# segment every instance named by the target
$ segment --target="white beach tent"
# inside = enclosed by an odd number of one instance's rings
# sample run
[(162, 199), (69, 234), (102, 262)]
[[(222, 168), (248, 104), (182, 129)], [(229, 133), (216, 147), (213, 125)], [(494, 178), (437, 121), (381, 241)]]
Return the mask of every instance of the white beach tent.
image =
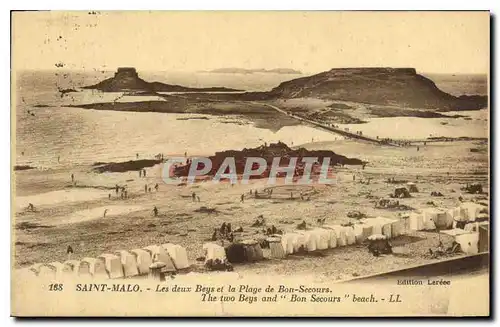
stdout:
[(139, 274), (138, 266), (136, 258), (136, 256), (128, 251), (124, 250), (121, 250), (116, 252), (116, 254), (120, 259), (123, 270), (124, 277), (130, 277), (135, 276)]
[(142, 249), (134, 249), (130, 251), (134, 256), (135, 256), (137, 264), (139, 275), (148, 274), (150, 265), (153, 263), (152, 260), (150, 252), (147, 251)]
[(324, 250), (329, 248), (330, 238), (330, 234), (328, 230), (320, 228), (316, 229), (313, 231), (318, 234), (319, 238), (317, 246), (318, 251), (319, 250)]
[(318, 233), (312, 230), (310, 231), (306, 231), (302, 233), (298, 232), (299, 234), (303, 234), (305, 238), (304, 245), (305, 249), (309, 252), (311, 252), (317, 250), (317, 248), (319, 241), (319, 237)]
[(395, 219), (391, 224), (392, 238), (397, 237), (404, 234), (405, 230), (405, 221), (401, 219)]
[(111, 279), (122, 278), (124, 277), (123, 267), (122, 264), (120, 257), (119, 257), (113, 254), (105, 253), (99, 256), (99, 260), (100, 259), (104, 260), (106, 269)]
[(297, 253), (298, 252), (302, 249), (306, 249), (306, 238), (304, 234), (302, 233), (293, 233), (292, 236), (291, 240), (292, 240), (293, 253)]
[(281, 238), (281, 243), (283, 248), (285, 252), (285, 254), (293, 254), (295, 250), (294, 251), (294, 247), (295, 233), (285, 233)]
[(40, 264), (38, 268), (38, 277), (41, 278), (52, 280), (56, 280), (59, 276), (59, 274), (58, 274), (62, 267), (62, 264), (58, 262), (53, 262), (55, 263), (44, 264)]
[(410, 230), (419, 231), (424, 229), (424, 222), (422, 213), (416, 212), (412, 212), (409, 216), (409, 224)]
[(286, 255), (281, 240), (281, 238), (277, 237), (270, 237), (266, 239), (269, 245), (270, 251), (270, 257), (276, 259), (281, 259), (287, 256)]
[(147, 247), (143, 248), (150, 253), (152, 260), (153, 263), (158, 262), (162, 262), (166, 264), (164, 271), (175, 271), (175, 267), (171, 258), (168, 254), (166, 250), (161, 246), (156, 245), (152, 245)]
[(479, 252), (478, 250), (479, 234), (478, 232), (474, 232), (472, 233), (466, 233), (455, 236), (455, 241), (460, 244), (461, 249), (464, 253), (469, 254), (476, 254)]
[(86, 257), (80, 261), (80, 264), (78, 268), (78, 277), (88, 277), (90, 276), (97, 279), (108, 279), (109, 277), (108, 273), (107, 273), (104, 259), (100, 258), (94, 258)]
[(62, 275), (69, 278), (70, 277), (78, 276), (78, 271), (80, 263), (80, 261), (78, 260), (68, 260), (63, 263), (62, 271)]
[(464, 210), (465, 214), (464, 220), (471, 222), (475, 222), (477, 218), (480, 213), (480, 211), (485, 207), (480, 204), (472, 202), (461, 203), (461, 208)]
[(176, 269), (185, 269), (189, 267), (189, 263), (187, 255), (187, 252), (185, 248), (179, 245), (171, 243), (167, 243), (162, 245), (172, 259)]
[(343, 226), (339, 225), (324, 225), (323, 228), (330, 229), (331, 229), (334, 231), (337, 238), (337, 246), (339, 247), (346, 246), (347, 244), (347, 237), (346, 232)]
[(209, 259), (210, 260), (214, 261), (218, 259), (222, 262), (225, 262), (227, 259), (225, 251), (225, 249), (221, 246), (217, 244), (213, 243), (206, 243), (203, 245), (203, 249), (205, 254), (205, 261), (206, 263)]
[(354, 225), (354, 230), (356, 241), (356, 243), (360, 244), (364, 242), (370, 235), (372, 235), (373, 228), (371, 225), (364, 223), (358, 223)]
[(343, 226), (346, 234), (346, 241), (347, 245), (351, 245), (356, 243), (356, 239), (354, 229), (354, 227), (348, 226)]
[(336, 248), (337, 246), (337, 236), (334, 230), (332, 229), (327, 228), (323, 228), (328, 234), (328, 247), (331, 248)]

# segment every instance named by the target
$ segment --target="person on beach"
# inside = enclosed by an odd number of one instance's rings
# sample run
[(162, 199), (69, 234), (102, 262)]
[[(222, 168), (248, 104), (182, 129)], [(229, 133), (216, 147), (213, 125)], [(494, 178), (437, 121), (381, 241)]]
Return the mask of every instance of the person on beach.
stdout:
[(136, 159), (140, 158), (139, 157), (139, 154), (137, 152), (136, 154)]
[[(58, 163), (60, 162), (60, 157), (59, 155), (57, 159)], [(23, 154), (24, 154), (24, 153), (23, 152)]]
[(149, 193), (151, 193), (151, 187), (148, 188)]
[(71, 175), (72, 183), (74, 183), (74, 174), (72, 173)]
[(156, 206), (154, 206), (153, 211), (155, 217), (159, 216), (158, 215), (158, 210)]
[(111, 193), (108, 194), (108, 198), (110, 201), (111, 197)]
[(240, 202), (243, 203), (244, 203), (244, 194), (242, 194), (240, 198)]
[(29, 203), (28, 208), (28, 210), (33, 211), (35, 211), (34, 206), (32, 203)]
[(107, 214), (108, 209), (105, 209), (103, 214), (103, 218), (107, 217), (106, 216), (106, 212)]
[(74, 252), (72, 247), (70, 246), (72, 245), (68, 245), (67, 250), (68, 260), (71, 260), (71, 256)]
[(157, 192), (159, 188), (159, 184), (157, 182), (155, 185), (155, 189)]
[(199, 196), (196, 196), (198, 202), (201, 202), (201, 200)]
[(252, 195), (252, 190), (251, 188), (249, 194)]
[(119, 188), (118, 184), (115, 184), (115, 191), (117, 195), (119, 191)]
[(124, 193), (124, 198), (127, 199), (127, 195), (128, 197), (127, 193), (128, 195), (127, 190), (124, 190), (123, 195)]
[(145, 183), (144, 188), (145, 193), (147, 193), (148, 189), (147, 184), (146, 185)]
[(194, 191), (192, 194), (192, 201), (195, 202), (196, 198), (196, 194)]
[(141, 179), (142, 175), (142, 170), (139, 170), (139, 176)]
[(146, 177), (146, 171), (147, 170), (143, 169), (143, 177)]

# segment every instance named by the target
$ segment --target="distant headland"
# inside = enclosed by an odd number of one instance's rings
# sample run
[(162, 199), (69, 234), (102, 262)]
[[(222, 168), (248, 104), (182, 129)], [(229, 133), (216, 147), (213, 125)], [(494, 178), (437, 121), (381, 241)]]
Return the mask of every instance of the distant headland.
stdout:
[(96, 89), (105, 92), (128, 92), (132, 91), (149, 93), (160, 92), (242, 92), (239, 90), (223, 87), (195, 88), (187, 87), (179, 85), (174, 85), (157, 82), (148, 82), (140, 78), (135, 68), (131, 67), (119, 67), (115, 73), (114, 77), (106, 79), (94, 85), (84, 86), (83, 89)]
[(234, 68), (220, 68), (216, 69), (207, 71), (199, 71), (201, 72), (210, 73), (214, 73), (237, 74), (247, 74), (260, 73), (283, 74), (302, 74), (302, 72), (300, 71), (288, 68), (263, 69), (254, 69)]

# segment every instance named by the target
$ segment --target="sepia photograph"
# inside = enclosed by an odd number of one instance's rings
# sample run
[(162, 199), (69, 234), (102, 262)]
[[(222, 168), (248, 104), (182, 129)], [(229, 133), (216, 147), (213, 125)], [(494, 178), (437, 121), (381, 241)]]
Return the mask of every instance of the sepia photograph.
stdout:
[(490, 316), (490, 11), (82, 11), (12, 11), (11, 16), (11, 308), (12, 316), (235, 317), (257, 316), (290, 317)]

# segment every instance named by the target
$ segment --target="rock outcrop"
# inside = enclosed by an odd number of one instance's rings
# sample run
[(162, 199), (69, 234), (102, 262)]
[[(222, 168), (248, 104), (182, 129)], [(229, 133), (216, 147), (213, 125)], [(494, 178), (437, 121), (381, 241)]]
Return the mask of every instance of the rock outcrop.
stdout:
[[(252, 157), (264, 158), (267, 164), (266, 170), (259, 176), (252, 176), (252, 178), (263, 178), (269, 176), (271, 166), (274, 158), (280, 157), (280, 165), (288, 165), (291, 158), (297, 158), (297, 164), (296, 175), (301, 177), (304, 167), (299, 167), (304, 157), (317, 157), (320, 165), (326, 157), (330, 159), (330, 166), (341, 165), (362, 165), (367, 163), (359, 159), (346, 157), (327, 150), (308, 150), (304, 148), (294, 149), (289, 148), (285, 143), (279, 142), (254, 148), (239, 150), (230, 150), (218, 152), (213, 156), (209, 157), (212, 165), (211, 170), (207, 175), (215, 175), (226, 158), (234, 158), (235, 160), (237, 174), (243, 174), (247, 158)], [(179, 166), (174, 169), (175, 176), (188, 176), (190, 164)], [(226, 173), (230, 172), (227, 169)]]
[(284, 82), (269, 92), (272, 96), (280, 98), (301, 98), (305, 97), (383, 105), (390, 105), (415, 108), (454, 110), (472, 110), (486, 107), (488, 100), (486, 96), (462, 96), (456, 97), (440, 90), (433, 81), (417, 73), (414, 68), (339, 68), (320, 73), (312, 76), (304, 77)]

